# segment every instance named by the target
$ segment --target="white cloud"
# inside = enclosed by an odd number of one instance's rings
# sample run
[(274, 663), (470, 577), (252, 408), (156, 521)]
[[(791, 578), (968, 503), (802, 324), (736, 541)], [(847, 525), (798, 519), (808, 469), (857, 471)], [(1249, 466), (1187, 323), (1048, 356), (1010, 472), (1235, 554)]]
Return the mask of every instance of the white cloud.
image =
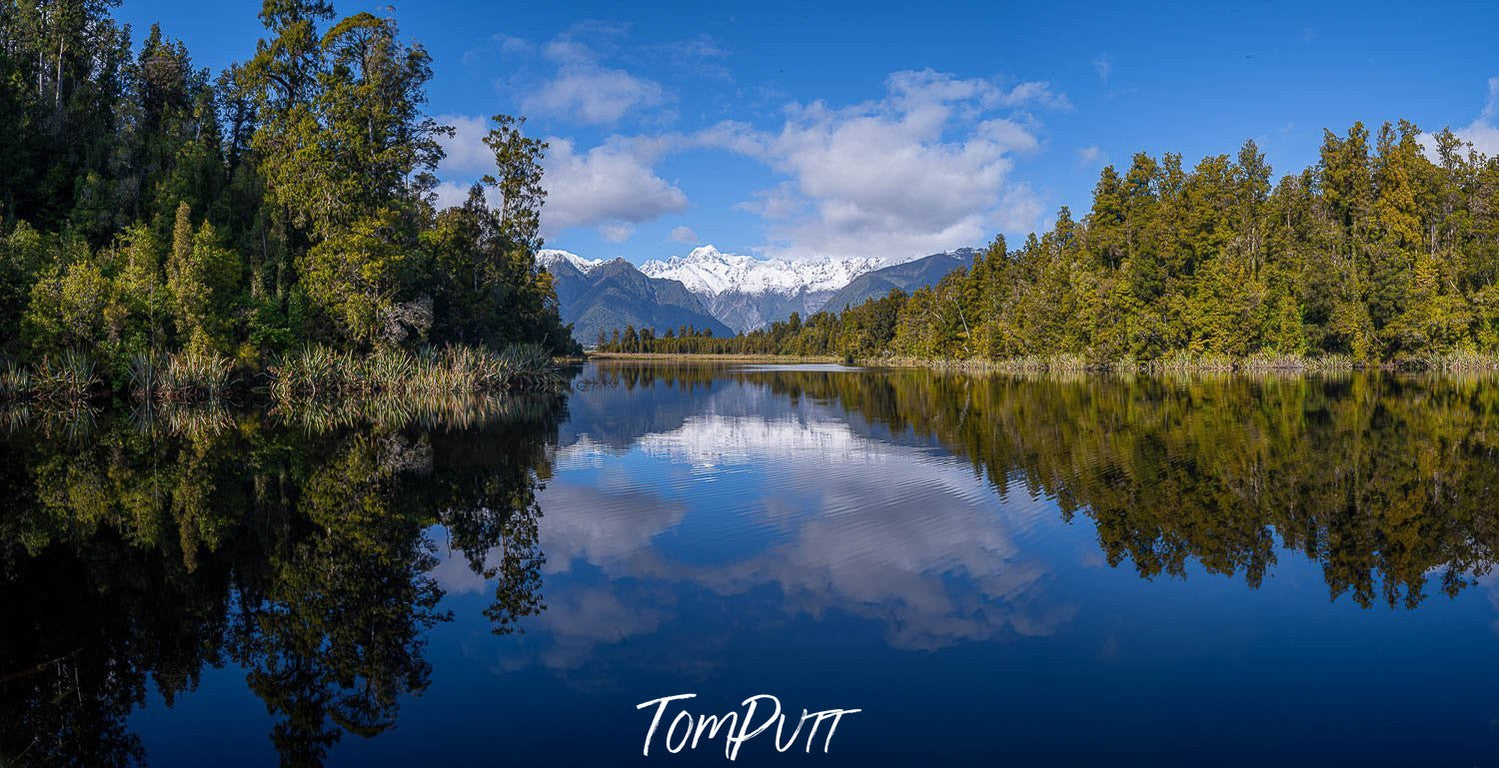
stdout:
[(583, 122), (598, 124), (611, 124), (636, 107), (657, 105), (664, 101), (664, 92), (660, 86), (652, 81), (637, 78), (622, 70), (593, 67), (564, 67), (555, 78), (547, 82), (538, 92), (526, 97), (522, 106), (526, 111), (573, 117)]
[(1084, 167), (1106, 162), (1107, 159), (1101, 148), (1096, 145), (1092, 145), (1076, 150), (1076, 155), (1079, 165)]
[(558, 66), (557, 71), (535, 91), (523, 98), (522, 107), (525, 112), (575, 118), (579, 122), (607, 125), (615, 123), (634, 110), (660, 105), (668, 99), (662, 86), (654, 81), (600, 65), (591, 49), (576, 40), (564, 37), (550, 42), (544, 49), (544, 56)]
[(729, 83), (733, 81), (732, 72), (723, 64), (731, 54), (716, 38), (704, 33), (699, 33), (689, 38), (656, 43), (640, 48), (640, 55), (667, 66), (674, 76), (691, 75)]
[(672, 229), (668, 236), (669, 240), (677, 243), (694, 244), (700, 242), (698, 235), (691, 228), (684, 226), (677, 226)]
[(599, 225), (598, 230), (602, 238), (611, 243), (623, 243), (633, 235), (635, 229), (634, 225), (619, 221), (610, 221)]
[[(466, 201), (472, 185), (448, 181), (443, 181), (436, 186), (434, 193), (436, 200), (436, 206), (439, 210), (461, 205)], [(486, 190), (486, 198), (492, 206), (498, 203), (492, 191)]]
[(715, 38), (704, 33), (700, 33), (692, 37), (675, 43), (666, 44), (666, 48), (678, 56), (685, 59), (718, 59), (727, 57), (729, 53)]
[(446, 156), (437, 168), (439, 176), (445, 178), (477, 178), (494, 170), (494, 154), (482, 141), (489, 131), (489, 120), (480, 116), (442, 115), (435, 118), (439, 124), (451, 126), (454, 130), (453, 136), (440, 139)]
[(549, 193), (541, 216), (544, 229), (549, 235), (570, 227), (599, 227), (602, 235), (612, 242), (621, 242), (630, 236), (634, 226), (665, 214), (681, 212), (687, 206), (687, 197), (682, 191), (655, 174), (651, 166), (659, 156), (660, 146), (655, 142), (636, 141), (615, 137), (585, 152), (577, 151), (571, 139), (551, 137), (548, 156), (544, 162), (543, 183)]
[(733, 208), (758, 215), (771, 222), (777, 222), (789, 220), (799, 214), (806, 204), (805, 200), (798, 194), (795, 183), (787, 181), (768, 189), (757, 190), (752, 193), (753, 199), (736, 203)]
[(1093, 59), (1092, 64), (1098, 77), (1104, 81), (1108, 80), (1112, 71), (1112, 61), (1107, 55), (1099, 55)]
[(1049, 83), (1038, 81), (1029, 81), (1021, 83), (1008, 91), (1001, 91), (993, 103), (1008, 107), (1023, 107), (1033, 105), (1053, 110), (1068, 111), (1073, 108), (1066, 95), (1052, 91)]
[(1041, 207), (1028, 188), (1011, 180), (1015, 156), (1038, 149), (1035, 121), (1025, 113), (1030, 109), (1070, 110), (1068, 99), (1043, 82), (1023, 82), (1009, 88), (985, 79), (962, 79), (925, 69), (896, 73), (888, 77), (886, 98), (839, 109), (820, 101), (787, 106), (785, 122), (778, 132), (759, 131), (741, 123), (723, 123), (694, 137), (695, 142), (756, 158), (790, 179), (737, 207), (763, 216), (773, 242), (763, 249), (771, 255), (792, 258), (830, 256), (873, 256), (898, 258), (984, 242), (997, 226), (1014, 232), (1032, 227)]
[[(450, 126), (454, 129), (453, 135), (439, 139), (444, 151), (444, 157), (437, 170), (437, 175), (442, 180), (434, 190), (438, 209), (460, 205), (465, 201), (474, 182), (484, 175), (495, 171), (494, 153), (482, 142), (490, 127), (487, 117), (449, 114), (436, 117), (438, 123)], [(485, 194), (492, 205), (499, 203), (498, 198), (491, 190)]]
[(522, 38), (506, 35), (502, 33), (494, 35), (492, 39), (497, 43), (501, 52), (510, 55), (520, 55), (529, 53), (535, 48), (530, 42)]
[[(662, 139), (611, 137), (602, 144), (585, 151), (577, 150), (573, 139), (547, 137), (549, 148), (543, 162), (543, 185), (548, 195), (542, 210), (543, 233), (549, 238), (564, 229), (574, 227), (596, 227), (603, 238), (612, 243), (625, 242), (633, 233), (636, 225), (670, 213), (682, 212), (688, 201), (683, 191), (655, 174), (652, 166), (670, 145)], [(443, 121), (455, 127), (455, 136), (443, 141), (447, 156), (438, 171), (443, 181), (434, 189), (439, 209), (464, 203), (474, 180), (492, 169), (493, 158), (482, 141), (488, 125), (481, 117), (443, 116)], [(491, 206), (500, 203), (493, 190), (485, 191)]]
[[(1453, 134), (1463, 142), (1469, 144), (1476, 150), (1486, 156), (1491, 157), (1499, 156), (1499, 76), (1489, 78), (1487, 84), (1488, 88), (1486, 101), (1478, 117), (1465, 127), (1452, 129)], [(1433, 133), (1427, 132), (1420, 135), (1418, 140), (1428, 157), (1434, 161), (1439, 161), (1436, 138)]]
[(1499, 125), (1495, 124), (1499, 116), (1499, 76), (1489, 78), (1486, 103), (1479, 117), (1466, 127), (1453, 131), (1463, 140), (1470, 143), (1480, 152), (1490, 157), (1499, 156)]

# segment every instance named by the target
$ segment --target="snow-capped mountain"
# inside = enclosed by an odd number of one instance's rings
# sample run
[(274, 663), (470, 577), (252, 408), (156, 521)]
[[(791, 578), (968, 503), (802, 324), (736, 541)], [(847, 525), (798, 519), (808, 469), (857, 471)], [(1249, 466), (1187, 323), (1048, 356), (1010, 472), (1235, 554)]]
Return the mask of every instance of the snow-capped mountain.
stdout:
[(557, 278), (557, 291), (564, 321), (575, 323), (575, 334), (585, 345), (594, 341), (598, 330), (608, 331), (630, 324), (664, 331), (668, 327), (712, 328), (715, 335), (761, 329), (796, 312), (804, 318), (823, 310), (835, 312), (898, 288), (908, 291), (934, 283), (951, 270), (971, 265), (976, 252), (971, 247), (909, 260), (886, 260), (875, 258), (831, 258), (797, 261), (726, 254), (709, 245), (693, 249), (687, 256), (647, 261), (637, 268), (622, 259), (588, 259), (561, 249), (539, 250), (535, 260)]
[(585, 275), (606, 262), (602, 259), (589, 260), (568, 251), (557, 249), (543, 249), (536, 252), (535, 258), (538, 265), (555, 273), (555, 267), (560, 263), (566, 263)]
[(648, 277), (623, 258), (589, 260), (566, 251), (552, 249), (539, 251), (535, 261), (553, 276), (559, 311), (563, 322), (573, 324), (573, 337), (586, 346), (595, 343), (600, 333), (609, 334), (633, 326), (640, 329), (651, 328), (658, 332), (685, 327), (709, 331), (718, 336), (732, 335), (732, 331), (710, 314), (696, 295), (690, 292), (679, 282)]
[(771, 292), (792, 295), (805, 291), (834, 291), (846, 285), (861, 274), (887, 265), (883, 259), (867, 258), (827, 259), (810, 261), (762, 260), (749, 256), (722, 253), (710, 244), (693, 249), (686, 257), (672, 257), (665, 260), (650, 260), (639, 266), (642, 272), (652, 277), (678, 280), (694, 293), (717, 294), (731, 291), (755, 295)]
[(754, 330), (790, 316), (792, 312), (809, 315), (820, 309), (832, 294), (865, 273), (887, 266), (888, 262), (875, 258), (853, 258), (798, 261), (776, 259), (764, 260), (744, 255), (724, 254), (709, 244), (694, 249), (687, 256), (648, 261), (640, 266), (640, 271), (650, 277), (678, 281), (699, 298), (712, 315), (739, 332)]

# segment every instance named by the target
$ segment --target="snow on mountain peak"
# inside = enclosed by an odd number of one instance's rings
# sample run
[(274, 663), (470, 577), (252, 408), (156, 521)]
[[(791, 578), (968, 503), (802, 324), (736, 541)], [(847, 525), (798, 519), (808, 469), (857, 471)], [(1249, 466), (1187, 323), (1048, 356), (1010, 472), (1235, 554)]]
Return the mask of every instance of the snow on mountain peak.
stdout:
[(677, 280), (691, 292), (716, 296), (730, 291), (756, 295), (772, 292), (790, 296), (804, 292), (833, 291), (843, 287), (860, 275), (887, 265), (884, 260), (876, 258), (827, 258), (803, 261), (776, 259), (763, 260), (749, 256), (723, 253), (710, 244), (695, 248), (685, 257), (673, 256), (665, 260), (650, 260), (640, 265), (640, 271), (650, 277)]
[(537, 252), (535, 257), (537, 265), (550, 269), (556, 264), (564, 262), (570, 264), (581, 272), (586, 274), (606, 262), (602, 259), (589, 260), (568, 251), (557, 249), (542, 249)]

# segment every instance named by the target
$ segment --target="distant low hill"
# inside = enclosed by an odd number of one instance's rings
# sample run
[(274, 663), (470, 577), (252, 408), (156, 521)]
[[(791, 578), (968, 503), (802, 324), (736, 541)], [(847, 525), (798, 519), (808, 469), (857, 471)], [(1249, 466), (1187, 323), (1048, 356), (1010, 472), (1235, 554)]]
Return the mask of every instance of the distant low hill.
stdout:
[(977, 249), (964, 247), (950, 252), (933, 254), (925, 257), (864, 273), (834, 293), (821, 307), (821, 311), (840, 312), (846, 307), (858, 306), (868, 300), (885, 296), (894, 288), (910, 292), (922, 287), (935, 284), (944, 276), (955, 269), (971, 267), (977, 255)]
[(638, 329), (651, 328), (659, 333), (685, 326), (711, 330), (715, 336), (733, 336), (732, 330), (707, 312), (698, 298), (677, 281), (648, 277), (624, 259), (588, 261), (564, 251), (541, 251), (537, 262), (553, 275), (562, 321), (573, 323), (573, 337), (586, 346), (594, 344), (600, 332), (607, 334), (630, 325)]

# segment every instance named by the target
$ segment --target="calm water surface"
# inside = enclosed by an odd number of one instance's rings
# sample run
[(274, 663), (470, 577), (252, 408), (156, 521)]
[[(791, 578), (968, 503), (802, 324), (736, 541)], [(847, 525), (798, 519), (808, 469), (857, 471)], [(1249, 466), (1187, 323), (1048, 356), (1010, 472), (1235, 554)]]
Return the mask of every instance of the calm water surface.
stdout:
[(815, 765), (1023, 764), (1493, 764), (1499, 761), (1499, 511), (1499, 383), (1489, 379), (1370, 375), (1322, 377), (1016, 378), (818, 368), (613, 365), (580, 370), (571, 394), (485, 409), (348, 415), (124, 414), (83, 419), (24, 413), (6, 415), (0, 526), (0, 754), (19, 764), (461, 766), (724, 763), (722, 739), (673, 756), (658, 739), (640, 756), (650, 716), (637, 703), (688, 692), (693, 713), (727, 713), (752, 694), (772, 693), (793, 711), (851, 707), (828, 751), (775, 753), (769, 733), (744, 744), (737, 763)]

